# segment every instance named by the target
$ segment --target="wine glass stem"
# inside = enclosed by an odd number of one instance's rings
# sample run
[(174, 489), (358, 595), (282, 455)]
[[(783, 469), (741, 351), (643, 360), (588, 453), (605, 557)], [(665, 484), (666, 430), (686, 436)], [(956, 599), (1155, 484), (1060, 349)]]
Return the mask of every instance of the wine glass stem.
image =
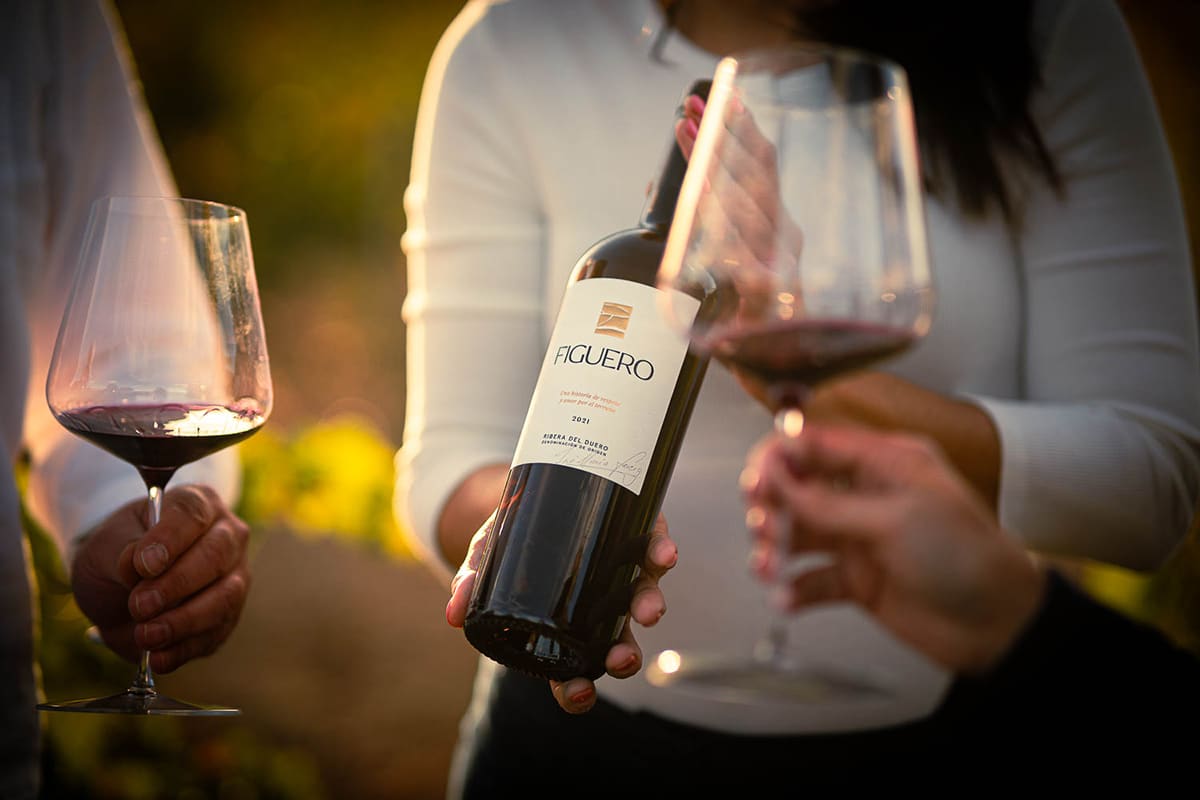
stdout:
[[(137, 693), (152, 694), (156, 691), (152, 670), (150, 664), (150, 651), (143, 650), (140, 657), (138, 671), (130, 691)], [(148, 489), (148, 529), (157, 525), (161, 517), (162, 497), (162, 487), (151, 485)]]
[[(777, 610), (773, 610), (769, 627), (766, 635), (760, 643), (757, 651), (760, 658), (766, 661), (777, 662), (782, 660), (787, 639), (787, 620), (784, 614)], [(774, 416), (774, 428), (779, 435), (791, 438), (798, 437), (804, 428), (804, 414), (798, 400), (794, 397), (779, 406)], [(788, 539), (790, 526), (787, 520), (777, 520), (775, 534), (777, 569), (776, 583), (780, 584), (787, 579), (789, 572), (786, 567), (789, 557)]]

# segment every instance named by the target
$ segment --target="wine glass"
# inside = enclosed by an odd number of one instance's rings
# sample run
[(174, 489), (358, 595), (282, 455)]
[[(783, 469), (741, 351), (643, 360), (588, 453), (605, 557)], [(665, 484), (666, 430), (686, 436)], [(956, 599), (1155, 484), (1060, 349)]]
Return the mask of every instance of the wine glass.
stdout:
[[(775, 409), (775, 428), (786, 436), (801, 436), (805, 400), (817, 383), (902, 353), (930, 328), (934, 297), (927, 247), (914, 119), (905, 72), (895, 64), (871, 54), (819, 44), (799, 43), (726, 57), (718, 65), (672, 225), (658, 279), (667, 315), (690, 339), (691, 347), (730, 367), (741, 382)], [(745, 656), (665, 651), (649, 663), (648, 678), (655, 684), (718, 690), (733, 702), (828, 702), (888, 693), (877, 681), (805, 663), (789, 653), (784, 617), (776, 615), (766, 636)], [(780, 580), (802, 568), (830, 562), (825, 554), (784, 562)]]
[[(158, 524), (164, 489), (179, 467), (246, 439), (266, 421), (272, 407), (272, 386), (245, 212), (237, 208), (207, 201), (158, 197), (102, 197), (93, 204), (76, 277), (57, 338), (47, 379), (47, 401), (54, 416), (66, 429), (136, 467), (148, 491), (148, 526)], [(38, 705), (39, 710), (212, 716), (239, 714), (237, 709), (195, 705), (167, 697), (156, 690), (147, 652), (143, 652), (133, 683), (123, 692), (108, 697)]]

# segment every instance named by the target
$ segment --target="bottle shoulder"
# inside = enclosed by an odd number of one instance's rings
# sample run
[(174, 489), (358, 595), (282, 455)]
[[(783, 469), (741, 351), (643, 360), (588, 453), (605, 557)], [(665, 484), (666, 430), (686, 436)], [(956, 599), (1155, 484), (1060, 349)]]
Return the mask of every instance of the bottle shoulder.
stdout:
[(617, 232), (600, 240), (581, 255), (572, 274), (572, 280), (582, 280), (594, 278), (613, 278), (630, 280), (649, 285), (654, 285), (666, 241), (666, 232), (654, 228), (638, 227)]

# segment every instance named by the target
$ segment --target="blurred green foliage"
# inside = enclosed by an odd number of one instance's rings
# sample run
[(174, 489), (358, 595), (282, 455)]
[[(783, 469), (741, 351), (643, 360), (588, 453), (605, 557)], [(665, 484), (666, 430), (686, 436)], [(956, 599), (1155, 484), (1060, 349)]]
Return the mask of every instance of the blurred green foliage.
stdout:
[(1152, 573), (1138, 573), (1109, 565), (1088, 562), (1080, 571), (1080, 583), (1096, 598), (1135, 618), (1159, 628), (1171, 639), (1200, 656), (1200, 519), (1194, 522), (1187, 537), (1163, 567)]
[(146, 98), (182, 192), (243, 206), (251, 221), (261, 281), (276, 288), (309, 278), (309, 251), (335, 249), (393, 269), (404, 222), (402, 196), (407, 180), (418, 95), (433, 46), (463, 0), (384, 0), (340, 2), (313, 0), (208, 0), (204, 3), (165, 3), (158, 0), (116, 0), (142, 78)]
[(332, 535), (394, 557), (411, 557), (411, 552), (392, 512), (393, 467), (394, 449), (367, 421), (351, 416), (344, 416), (305, 427), (288, 439), (267, 427), (245, 443), (241, 450), (245, 472), (239, 512), (256, 530), (282, 525), (301, 535)]

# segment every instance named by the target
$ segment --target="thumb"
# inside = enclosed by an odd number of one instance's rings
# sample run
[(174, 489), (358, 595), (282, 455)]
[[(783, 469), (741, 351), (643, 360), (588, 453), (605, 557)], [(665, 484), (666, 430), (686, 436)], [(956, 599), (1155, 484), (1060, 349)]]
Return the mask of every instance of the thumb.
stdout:
[(133, 565), (136, 545), (145, 529), (138, 514), (139, 503), (135, 502), (122, 507), (100, 522), (78, 540), (71, 574), (122, 586), (128, 591), (141, 579)]
[(141, 578), (134, 565), (134, 558), (139, 540), (131, 540), (123, 548), (114, 566), (115, 572), (112, 579), (131, 591)]
[(474, 569), (466, 572), (461, 572), (456, 576), (451, 588), (451, 596), (446, 607), (446, 620), (453, 627), (459, 628), (463, 627), (472, 590), (476, 577)]

